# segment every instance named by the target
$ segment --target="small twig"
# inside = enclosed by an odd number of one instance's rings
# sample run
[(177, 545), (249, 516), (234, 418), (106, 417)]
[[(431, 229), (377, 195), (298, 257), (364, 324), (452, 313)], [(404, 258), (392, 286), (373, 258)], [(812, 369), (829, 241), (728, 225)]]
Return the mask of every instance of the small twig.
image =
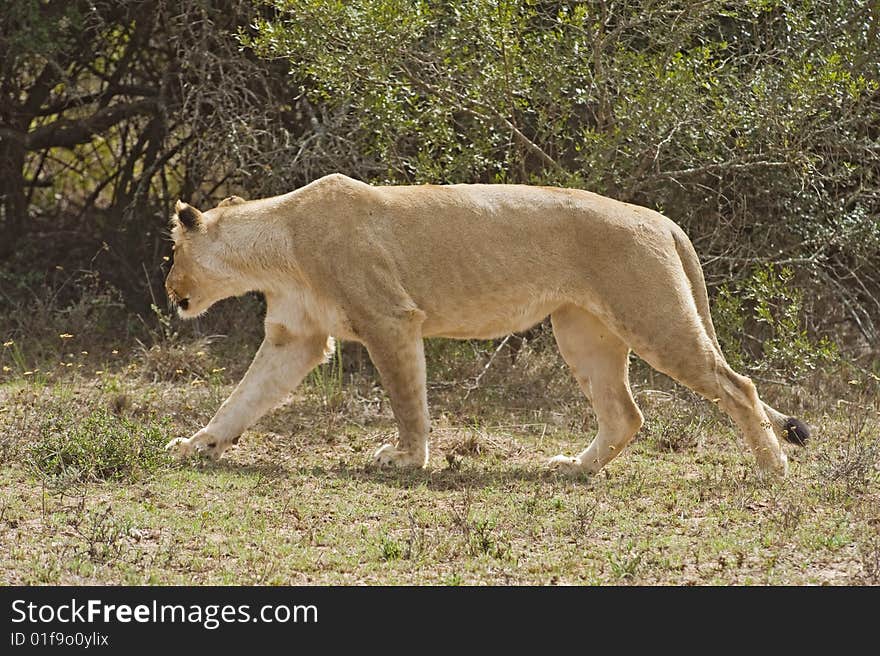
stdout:
[(467, 391), (465, 395), (466, 400), (472, 391), (478, 388), (481, 380), (491, 366), (494, 360), (498, 354), (507, 343), (511, 336), (512, 335), (507, 335), (497, 347), (479, 374), (475, 378), (473, 382), (467, 387)]

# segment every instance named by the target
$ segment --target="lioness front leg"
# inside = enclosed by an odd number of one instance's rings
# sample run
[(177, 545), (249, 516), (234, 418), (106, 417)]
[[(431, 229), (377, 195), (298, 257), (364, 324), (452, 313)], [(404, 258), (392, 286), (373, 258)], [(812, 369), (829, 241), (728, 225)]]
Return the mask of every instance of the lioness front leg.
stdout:
[(266, 335), (252, 363), (244, 377), (207, 425), (189, 438), (176, 438), (165, 446), (181, 458), (196, 453), (205, 454), (215, 460), (219, 459), (227, 448), (236, 441), (242, 432), (278, 403), (288, 392), (296, 387), (310, 370), (323, 361), (330, 349), (330, 343), (327, 336), (315, 335), (304, 336), (294, 335), (278, 324), (267, 324)]
[(428, 434), (430, 429), (426, 390), (426, 373), (423, 343), (418, 326), (405, 325), (385, 331), (381, 337), (365, 341), (370, 357), (379, 372), (385, 389), (389, 396), (398, 427), (399, 436), (397, 445), (385, 444), (374, 453), (374, 461), (379, 465), (424, 468), (428, 460)]

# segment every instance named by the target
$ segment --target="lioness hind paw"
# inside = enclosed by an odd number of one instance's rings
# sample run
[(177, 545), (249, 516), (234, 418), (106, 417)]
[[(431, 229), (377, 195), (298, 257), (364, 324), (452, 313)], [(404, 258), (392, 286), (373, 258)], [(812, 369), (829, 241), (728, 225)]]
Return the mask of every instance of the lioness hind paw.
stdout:
[(390, 444), (385, 444), (376, 451), (373, 456), (373, 463), (379, 466), (386, 467), (390, 466), (401, 467), (405, 467), (424, 468), (427, 463), (427, 453), (421, 454), (406, 450), (402, 450)]
[(759, 459), (757, 471), (758, 477), (762, 480), (772, 481), (772, 480), (786, 477), (789, 471), (788, 458), (784, 452), (780, 452), (777, 458), (773, 458)]
[(562, 455), (558, 455), (551, 458), (547, 463), (547, 468), (553, 471), (561, 474), (575, 476), (575, 475), (590, 474), (594, 473), (583, 466), (577, 458)]

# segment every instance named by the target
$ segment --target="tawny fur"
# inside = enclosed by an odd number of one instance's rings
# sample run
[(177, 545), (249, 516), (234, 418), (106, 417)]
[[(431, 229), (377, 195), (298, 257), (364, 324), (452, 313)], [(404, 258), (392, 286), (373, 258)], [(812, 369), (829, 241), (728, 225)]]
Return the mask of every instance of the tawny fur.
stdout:
[(551, 466), (570, 472), (595, 472), (620, 453), (642, 425), (642, 416), (630, 393), (627, 366), (630, 348), (651, 365), (718, 404), (737, 423), (763, 472), (785, 473), (787, 462), (776, 435), (782, 435), (788, 418), (760, 401), (753, 383), (728, 367), (716, 338), (699, 260), (689, 239), (677, 225), (657, 212), (580, 190), (512, 185), (370, 186), (341, 175), (330, 175), (285, 195), (250, 202), (235, 197), (204, 213), (179, 202), (173, 229), (176, 255), (165, 285), (184, 319), (196, 316), (219, 300), (256, 289), (266, 294), (266, 337), (245, 377), (208, 425), (191, 438), (175, 440), (168, 445), (182, 455), (201, 451), (218, 458), (240, 433), (276, 404), (325, 356), (331, 336), (363, 342), (382, 377), (399, 427), (399, 444), (380, 447), (374, 458), (382, 464), (423, 467), (427, 463), (429, 423), (422, 338), (432, 336), (487, 339), (526, 329), (550, 315), (559, 348), (596, 412), (600, 429), (591, 444), (575, 457), (553, 457)]

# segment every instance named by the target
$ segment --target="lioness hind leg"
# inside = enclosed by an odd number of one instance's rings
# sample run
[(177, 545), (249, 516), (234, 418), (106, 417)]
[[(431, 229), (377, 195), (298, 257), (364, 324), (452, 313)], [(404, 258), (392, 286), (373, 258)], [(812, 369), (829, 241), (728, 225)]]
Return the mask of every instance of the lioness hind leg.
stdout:
[(716, 346), (703, 330), (696, 319), (689, 321), (682, 317), (680, 326), (667, 326), (666, 334), (675, 341), (663, 340), (654, 347), (638, 351), (639, 355), (655, 368), (717, 404), (730, 416), (742, 432), (763, 474), (783, 474), (787, 473), (787, 459), (772, 429), (772, 425), (752, 381), (732, 370)]
[(765, 474), (780, 474), (784, 476), (788, 470), (787, 458), (772, 428), (772, 424), (757, 393), (756, 387), (750, 379), (735, 372), (722, 359), (721, 363), (716, 362), (716, 375), (704, 396), (718, 401), (719, 405), (734, 421), (742, 432), (757, 462), (760, 471)]
[(595, 473), (621, 452), (637, 433), (643, 422), (643, 417), (632, 396), (628, 379), (628, 346), (594, 315), (579, 307), (568, 305), (551, 314), (554, 335), (561, 353), (586, 396), (591, 400), (599, 425), (598, 433), (586, 449), (574, 457), (556, 456), (549, 463), (551, 467), (570, 473)]
[(400, 326), (387, 331), (380, 337), (365, 341), (368, 352), (381, 377), (383, 385), (389, 396), (398, 427), (399, 436), (397, 445), (385, 444), (374, 453), (374, 460), (376, 464), (423, 468), (428, 462), (428, 434), (430, 429), (426, 390), (426, 374), (423, 342), (417, 326)]

